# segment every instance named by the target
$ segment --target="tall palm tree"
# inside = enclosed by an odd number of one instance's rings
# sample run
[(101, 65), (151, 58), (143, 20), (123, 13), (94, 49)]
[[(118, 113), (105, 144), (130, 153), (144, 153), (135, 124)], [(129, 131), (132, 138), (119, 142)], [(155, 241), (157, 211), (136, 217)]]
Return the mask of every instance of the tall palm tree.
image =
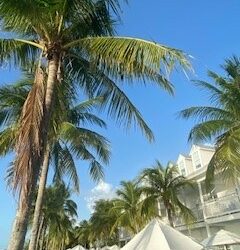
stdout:
[(211, 188), (215, 173), (221, 173), (226, 181), (231, 180), (236, 181), (236, 178), (240, 173), (239, 165), (240, 161), (240, 147), (239, 143), (240, 137), (240, 63), (240, 57), (233, 56), (232, 58), (225, 60), (225, 63), (222, 67), (224, 71), (224, 75), (222, 76), (209, 70), (207, 75), (211, 78), (212, 83), (201, 81), (195, 81), (196, 85), (208, 92), (209, 95), (210, 105), (206, 106), (195, 106), (184, 110), (180, 112), (180, 116), (186, 119), (195, 118), (198, 122), (191, 130), (189, 136), (189, 140), (196, 142), (214, 141), (216, 150), (208, 166), (206, 177), (207, 189)]
[(80, 85), (89, 93), (105, 93), (105, 97), (109, 99), (109, 113), (115, 116), (120, 122), (124, 118), (127, 126), (132, 121), (137, 121), (143, 131), (152, 139), (152, 134), (142, 119), (138, 111), (129, 103), (127, 98), (111, 79), (125, 79), (131, 82), (135, 78), (153, 81), (168, 90), (172, 89), (163, 72), (166, 67), (169, 72), (177, 62), (184, 66), (189, 66), (185, 56), (179, 51), (152, 42), (126, 37), (112, 37), (112, 22), (109, 8), (116, 12), (118, 11), (118, 0), (102, 0), (96, 1), (86, 0), (82, 1), (76, 0), (61, 0), (53, 2), (48, 0), (41, 1), (37, 0), (31, 1), (2, 0), (0, 4), (0, 16), (2, 23), (2, 28), (18, 34), (18, 39), (0, 39), (0, 60), (9, 59), (16, 64), (24, 64), (27, 58), (44, 57), (47, 65), (47, 81), (44, 83), (44, 73), (40, 66), (36, 71), (35, 84), (26, 101), (21, 118), (17, 144), (14, 177), (14, 188), (19, 189), (20, 197), (18, 212), (9, 249), (16, 250), (22, 248), (26, 231), (28, 212), (31, 202), (32, 190), (34, 190), (46, 147), (48, 130), (51, 117), (56, 86), (61, 85), (62, 71), (68, 72), (81, 80)]
[[(104, 163), (108, 163), (109, 155), (108, 142), (104, 137), (90, 130), (77, 126), (81, 123), (82, 125), (88, 122), (101, 126), (105, 126), (105, 123), (98, 117), (90, 113), (92, 109), (100, 104), (101, 98), (86, 101), (79, 104), (70, 109), (66, 106), (70, 104), (67, 102), (68, 96), (66, 95), (61, 99), (66, 101), (65, 106), (61, 100), (56, 101), (56, 105), (60, 107), (54, 109), (54, 118), (51, 127), (50, 139), (48, 143), (49, 148), (45, 153), (43, 165), (41, 169), (41, 174), (38, 191), (32, 228), (31, 240), (29, 247), (33, 247), (33, 243), (36, 244), (40, 220), (41, 206), (43, 199), (44, 190), (46, 183), (50, 157), (51, 154), (55, 168), (55, 180), (60, 179), (66, 173), (73, 180), (76, 190), (78, 190), (78, 177), (72, 154), (76, 155), (78, 158), (90, 161), (90, 173), (93, 179), (97, 180), (103, 176), (102, 166), (96, 159), (89, 149), (95, 149), (95, 152)], [(1, 120), (3, 128), (0, 134), (0, 145), (5, 148), (0, 148), (2, 154), (14, 148), (15, 136), (17, 132), (17, 122), (19, 118), (24, 101), (30, 88), (31, 79), (29, 78), (14, 85), (0, 88), (0, 94)], [(63, 114), (68, 113), (67, 117)]]
[(180, 198), (180, 192), (184, 189), (182, 188), (192, 187), (192, 183), (183, 176), (179, 175), (178, 168), (169, 162), (165, 169), (158, 160), (152, 168), (147, 168), (143, 170), (138, 180), (143, 184), (142, 189), (145, 196), (144, 205), (146, 208), (150, 204), (156, 207), (158, 206), (158, 202), (162, 201), (166, 210), (169, 223), (173, 228), (174, 224), (174, 220), (173, 216), (179, 211), (180, 216), (182, 216), (185, 221), (189, 223), (190, 221), (192, 222), (194, 218), (193, 214), (189, 208), (184, 205)]
[(129, 181), (121, 181), (121, 188), (116, 191), (118, 197), (114, 200), (113, 211), (118, 215), (117, 219), (115, 223), (115, 227), (122, 227), (126, 229), (130, 233), (135, 234), (140, 231), (141, 228), (147, 223), (150, 218), (155, 217), (156, 214), (153, 206), (149, 205), (148, 213), (143, 213), (143, 195), (142, 188), (137, 185), (137, 183)]

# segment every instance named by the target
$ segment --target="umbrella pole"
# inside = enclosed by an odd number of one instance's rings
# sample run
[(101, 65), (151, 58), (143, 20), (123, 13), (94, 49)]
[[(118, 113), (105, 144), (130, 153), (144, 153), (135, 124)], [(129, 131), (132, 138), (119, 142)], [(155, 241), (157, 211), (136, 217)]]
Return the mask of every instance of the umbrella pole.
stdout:
[(224, 250), (227, 250), (227, 245), (224, 245)]

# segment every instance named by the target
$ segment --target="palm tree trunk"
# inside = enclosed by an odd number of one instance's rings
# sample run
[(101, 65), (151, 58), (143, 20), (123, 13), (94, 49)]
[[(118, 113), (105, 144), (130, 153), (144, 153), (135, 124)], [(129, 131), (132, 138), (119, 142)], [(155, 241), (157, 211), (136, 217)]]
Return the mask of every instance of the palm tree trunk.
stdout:
[[(10, 242), (7, 250), (23, 250), (28, 223), (29, 216), (29, 212), (31, 205), (33, 194), (36, 187), (38, 175), (38, 171), (36, 171), (36, 174), (31, 182), (32, 183), (31, 188), (29, 193), (25, 199), (24, 205), (20, 196), (19, 205), (20, 203), (18, 210), (13, 229)], [(47, 82), (45, 99), (45, 103), (43, 104), (44, 108), (43, 110), (44, 114), (42, 126), (43, 134), (43, 144), (44, 146), (40, 155), (44, 156), (43, 155), (45, 151), (47, 140), (48, 131), (49, 123), (51, 116), (52, 107), (53, 103), (53, 95), (57, 79), (59, 62), (60, 56), (56, 53), (51, 56), (48, 63), (48, 75)], [(35, 167), (39, 170), (38, 166)]]
[(36, 250), (37, 248), (37, 244), (36, 246), (37, 240), (37, 239), (40, 223), (40, 218), (43, 201), (44, 192), (46, 184), (48, 172), (49, 162), (50, 153), (50, 149), (48, 145), (47, 146), (44, 157), (41, 174), (39, 182), (39, 186), (38, 190), (37, 199), (35, 205), (34, 215), (30, 241), (29, 248), (27, 249), (32, 250)]
[(169, 223), (171, 227), (174, 227), (173, 219), (172, 214), (172, 212), (170, 208), (168, 206), (167, 210), (167, 214)]
[(59, 73), (59, 61), (60, 56), (56, 54), (57, 55), (53, 55), (51, 60), (49, 60), (48, 65), (48, 75), (46, 93), (45, 98), (44, 117), (43, 125), (44, 133), (44, 137), (45, 147), (47, 144), (47, 136), (50, 119), (51, 116), (54, 96), (53, 95), (55, 88), (56, 83), (57, 81), (57, 77)]
[(39, 245), (40, 239), (42, 233), (44, 222), (44, 217), (41, 215), (40, 221), (40, 225), (38, 231), (37, 240), (36, 245), (37, 247), (35, 248), (39, 249)]
[(44, 242), (46, 231), (46, 225), (44, 223), (44, 218), (43, 221), (43, 226), (42, 231), (40, 235), (39, 250), (43, 250)]
[(19, 203), (19, 207), (18, 207), (14, 223), (10, 241), (9, 243), (8, 250), (22, 250), (24, 246), (25, 238), (25, 237), (27, 230), (29, 214), (31, 208), (32, 200), (33, 193), (26, 198), (24, 204), (22, 201), (22, 196), (20, 193)]

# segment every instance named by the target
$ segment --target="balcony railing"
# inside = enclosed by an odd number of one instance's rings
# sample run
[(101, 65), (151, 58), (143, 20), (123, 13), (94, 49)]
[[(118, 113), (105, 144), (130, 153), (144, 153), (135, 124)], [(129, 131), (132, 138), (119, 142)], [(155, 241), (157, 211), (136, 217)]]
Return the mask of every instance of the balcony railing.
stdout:
[(235, 191), (234, 193), (221, 197), (215, 199), (211, 201), (208, 201), (204, 203), (204, 208), (205, 216), (206, 218), (210, 218), (220, 216), (227, 214), (234, 213), (240, 211), (240, 197)]
[[(196, 220), (196, 222), (199, 222), (204, 221), (203, 210), (204, 209), (205, 220), (206, 219), (208, 219), (238, 212), (240, 212), (240, 195), (236, 192), (224, 196), (220, 197), (203, 202), (205, 203), (201, 206), (203, 207), (195, 208), (190, 208), (195, 216)], [(181, 216), (179, 215), (174, 218), (174, 225), (177, 226), (181, 226), (186, 224), (183, 220)]]

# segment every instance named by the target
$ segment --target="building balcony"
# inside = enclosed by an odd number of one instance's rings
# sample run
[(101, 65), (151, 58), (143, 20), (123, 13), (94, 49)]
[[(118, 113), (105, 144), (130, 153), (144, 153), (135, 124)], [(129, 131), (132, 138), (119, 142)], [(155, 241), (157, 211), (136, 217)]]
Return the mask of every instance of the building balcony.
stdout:
[(238, 193), (236, 192), (234, 192), (225, 196), (219, 197), (211, 200), (205, 201), (203, 206), (205, 215), (205, 218), (209, 218), (222, 216), (228, 214), (235, 213), (240, 211), (240, 197)]
[[(195, 223), (203, 222), (205, 220), (211, 220), (211, 218), (214, 218), (236, 213), (240, 212), (240, 196), (237, 192), (233, 192), (224, 196), (220, 196), (223, 195), (219, 193), (214, 197), (216, 198), (209, 199), (203, 202), (205, 203), (197, 208), (190, 208), (192, 211), (195, 217)], [(183, 220), (181, 216), (179, 215), (174, 218), (174, 224), (176, 227), (181, 226), (185, 226), (186, 224)], [(204, 208), (204, 212), (203, 214), (203, 210)]]

